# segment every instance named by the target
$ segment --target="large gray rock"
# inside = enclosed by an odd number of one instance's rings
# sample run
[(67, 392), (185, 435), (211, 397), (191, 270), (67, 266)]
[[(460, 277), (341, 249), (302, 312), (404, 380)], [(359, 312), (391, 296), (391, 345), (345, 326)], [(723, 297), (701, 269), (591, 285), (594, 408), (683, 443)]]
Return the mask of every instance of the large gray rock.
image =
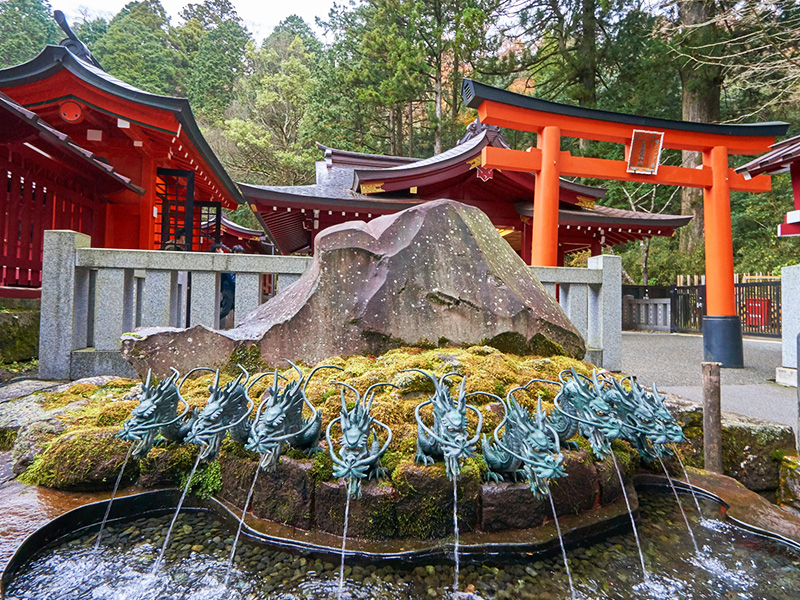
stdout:
[(584, 341), (556, 302), (478, 208), (441, 199), (366, 223), (357, 220), (327, 229), (316, 238), (314, 262), (298, 281), (253, 312), (239, 328), (225, 332), (213, 332), (201, 327), (184, 330), (142, 330), (124, 343), (124, 353), (140, 373), (148, 367), (163, 375), (171, 365), (183, 371), (197, 366), (222, 365), (235, 349), (256, 344), (264, 361), (273, 365), (284, 357), (314, 363), (335, 355), (378, 354), (396, 346), (487, 344), (515, 353), (564, 354), (581, 359), (586, 351)]

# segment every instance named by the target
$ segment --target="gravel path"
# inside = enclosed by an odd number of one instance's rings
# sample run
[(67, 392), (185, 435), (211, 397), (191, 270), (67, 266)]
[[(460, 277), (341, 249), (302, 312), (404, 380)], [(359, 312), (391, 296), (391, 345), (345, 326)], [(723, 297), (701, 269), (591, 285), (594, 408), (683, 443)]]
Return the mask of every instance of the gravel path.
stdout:
[[(722, 369), (721, 378), (722, 387), (721, 394), (723, 411), (755, 417), (791, 426), (797, 434), (798, 420), (798, 404), (797, 389), (778, 385), (774, 382), (775, 370), (781, 363), (781, 345), (779, 340), (744, 339), (745, 369)], [(640, 383), (648, 386), (655, 382), (660, 390), (702, 402), (701, 363), (703, 359), (702, 337), (698, 335), (623, 332), (622, 347), (623, 372), (636, 375)]]

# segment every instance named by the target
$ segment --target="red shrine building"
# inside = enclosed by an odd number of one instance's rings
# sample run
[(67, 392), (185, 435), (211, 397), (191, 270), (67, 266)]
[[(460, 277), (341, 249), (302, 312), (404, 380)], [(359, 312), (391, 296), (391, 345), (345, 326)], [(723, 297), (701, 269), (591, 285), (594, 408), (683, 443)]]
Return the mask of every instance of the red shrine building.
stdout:
[(0, 294), (25, 296), (25, 289), (40, 287), (43, 231), (47, 229), (69, 228), (92, 236), (93, 247), (153, 250), (161, 248), (185, 229), (185, 250), (201, 250), (210, 243), (201, 236), (201, 225), (210, 221), (222, 225), (212, 230), (218, 237), (224, 230), (221, 208), (235, 209), (244, 199), (203, 137), (186, 99), (162, 96), (142, 91), (104, 72), (78, 40), (68, 39), (60, 46), (47, 46), (37, 57), (26, 63), (0, 70), (0, 174), (6, 181), (0, 190), (0, 231), (2, 235), (2, 272), (0, 276)]
[(762, 174), (774, 175), (790, 171), (792, 190), (795, 211), (791, 211), (785, 216), (784, 223), (778, 225), (777, 235), (781, 237), (800, 236), (800, 136), (796, 136), (772, 145), (770, 151), (759, 157), (737, 168), (736, 172), (742, 174), (747, 180)]
[[(481, 156), (486, 147), (509, 149), (498, 128), (486, 126), (477, 121), (468, 128), (467, 135), (453, 148), (428, 159), (376, 155), (350, 152), (318, 145), (324, 156), (316, 165), (316, 181), (314, 185), (281, 187), (240, 184), (243, 194), (282, 254), (312, 252), (315, 236), (327, 227), (347, 221), (359, 219), (367, 221), (380, 215), (389, 214), (435, 199), (446, 198), (475, 206), (487, 214), (500, 233), (527, 263), (531, 264), (535, 180), (535, 174), (481, 167)], [(558, 264), (563, 266), (565, 254), (588, 249), (594, 255), (601, 254), (602, 247), (653, 236), (672, 236), (677, 228), (687, 223), (691, 217), (642, 213), (605, 207), (597, 204), (607, 190), (576, 184), (561, 178), (558, 183)]]

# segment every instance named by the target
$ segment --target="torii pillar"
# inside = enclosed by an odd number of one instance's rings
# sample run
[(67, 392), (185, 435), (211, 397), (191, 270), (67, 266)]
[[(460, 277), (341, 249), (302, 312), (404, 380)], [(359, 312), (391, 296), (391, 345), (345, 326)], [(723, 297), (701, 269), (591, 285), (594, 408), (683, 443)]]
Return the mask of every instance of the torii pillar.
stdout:
[[(488, 146), (482, 150), (482, 167), (536, 174), (531, 247), (531, 265), (558, 266), (558, 222), (559, 176), (595, 178), (701, 188), (704, 192), (706, 283), (706, 315), (702, 321), (705, 361), (721, 362), (724, 367), (739, 368), (744, 367), (741, 325), (735, 298), (730, 203), (730, 190), (760, 192), (770, 190), (770, 179), (764, 175), (746, 179), (728, 167), (729, 154), (758, 154), (767, 150), (778, 135), (783, 135), (788, 127), (785, 122), (741, 125), (720, 125), (658, 119), (559, 104), (517, 94), (464, 79), (462, 93), (466, 106), (477, 109), (482, 123), (537, 133), (537, 147), (522, 151)], [(559, 147), (562, 136), (624, 144), (626, 157), (624, 161), (573, 156)], [(703, 152), (703, 166), (698, 170), (658, 164), (662, 148)]]

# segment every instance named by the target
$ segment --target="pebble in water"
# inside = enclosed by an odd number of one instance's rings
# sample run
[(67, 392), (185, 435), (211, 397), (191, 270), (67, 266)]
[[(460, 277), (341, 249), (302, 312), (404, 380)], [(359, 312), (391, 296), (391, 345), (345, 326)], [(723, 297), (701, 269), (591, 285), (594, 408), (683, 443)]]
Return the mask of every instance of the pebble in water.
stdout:
[[(277, 551), (243, 540), (235, 555), (240, 559), (232, 573), (228, 597), (223, 586), (225, 567), (234, 532), (205, 512), (186, 511), (176, 521), (175, 534), (181, 538), (168, 547), (157, 584), (146, 598), (193, 600), (335, 599), (339, 572), (335, 559)], [(692, 550), (674, 497), (641, 495), (640, 533), (655, 581), (646, 593), (665, 598), (671, 593), (699, 600), (717, 600), (742, 597), (793, 599), (800, 586), (800, 554), (787, 550), (774, 553), (774, 543), (728, 527), (721, 532), (701, 529), (702, 544), (714, 548), (713, 563), (691, 563)], [(562, 600), (569, 595), (566, 573), (560, 555), (503, 564), (461, 564), (461, 590), (455, 597), (449, 591), (454, 576), (452, 564), (348, 564), (346, 593), (355, 600), (426, 600), (430, 599), (487, 600)], [(66, 584), (93, 552), (94, 535), (77, 538), (39, 556), (11, 582), (5, 600), (52, 598), (63, 600), (135, 600), (124, 593), (144, 578), (163, 541), (170, 516), (114, 524), (106, 528), (100, 547), (104, 568), (87, 578), (87, 587), (76, 591)], [(640, 582), (637, 552), (632, 534), (611, 537), (602, 543), (567, 553), (579, 596), (599, 600), (631, 597), (634, 592), (621, 592)], [(709, 503), (705, 514), (715, 514), (715, 505)]]

